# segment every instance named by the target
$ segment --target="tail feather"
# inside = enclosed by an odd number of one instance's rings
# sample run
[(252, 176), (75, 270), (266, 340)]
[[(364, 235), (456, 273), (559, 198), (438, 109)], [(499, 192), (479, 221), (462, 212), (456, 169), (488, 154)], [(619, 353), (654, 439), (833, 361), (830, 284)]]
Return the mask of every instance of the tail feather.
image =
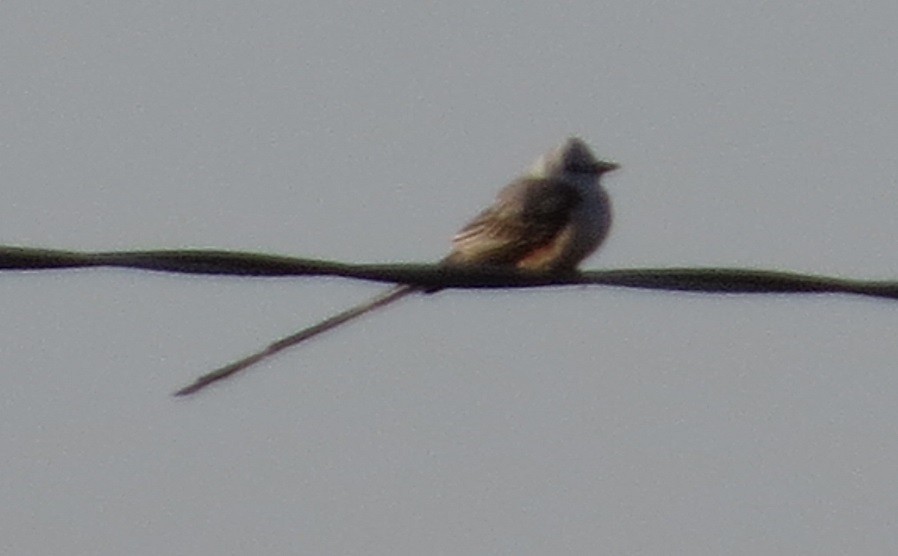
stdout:
[(261, 350), (246, 357), (199, 377), (191, 384), (175, 392), (174, 396), (183, 396), (195, 393), (213, 383), (228, 377), (283, 350), (361, 316), (378, 308), (382, 307), (420, 290), (417, 286), (399, 285), (367, 301), (275, 342)]

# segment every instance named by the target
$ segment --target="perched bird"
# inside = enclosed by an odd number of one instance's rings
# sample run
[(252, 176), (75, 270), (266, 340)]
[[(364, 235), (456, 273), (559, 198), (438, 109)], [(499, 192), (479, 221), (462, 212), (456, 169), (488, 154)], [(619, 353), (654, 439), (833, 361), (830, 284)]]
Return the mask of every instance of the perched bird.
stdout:
[[(602, 174), (619, 168), (617, 164), (597, 159), (582, 140), (573, 136), (556, 148), (540, 157), (526, 174), (513, 181), (502, 189), (494, 202), (466, 225), (454, 236), (450, 253), (440, 263), (446, 265), (511, 267), (535, 272), (562, 273), (574, 271), (579, 263), (598, 248), (607, 235), (611, 221), (610, 199), (600, 183)], [(200, 377), (192, 384), (178, 391), (175, 395), (187, 395), (245, 368), (284, 349), (410, 294), (423, 291), (436, 291), (412, 285), (399, 285), (368, 301), (276, 342), (256, 353)]]
[(608, 233), (611, 221), (610, 201), (599, 180), (602, 174), (617, 168), (616, 164), (597, 160), (583, 141), (571, 137), (559, 147), (539, 158), (527, 174), (515, 180), (500, 191), (495, 202), (460, 230), (453, 238), (451, 251), (442, 263), (447, 264), (512, 266), (521, 269), (552, 272), (573, 270), (585, 258), (597, 249)]

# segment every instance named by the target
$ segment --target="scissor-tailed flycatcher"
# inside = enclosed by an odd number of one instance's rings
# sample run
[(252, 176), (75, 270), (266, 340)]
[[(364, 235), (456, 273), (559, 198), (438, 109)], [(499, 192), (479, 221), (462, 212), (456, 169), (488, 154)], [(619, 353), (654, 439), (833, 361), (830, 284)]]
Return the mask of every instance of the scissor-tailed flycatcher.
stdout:
[[(597, 249), (607, 235), (611, 221), (610, 201), (600, 182), (601, 175), (618, 168), (617, 164), (596, 159), (584, 142), (577, 138), (569, 138), (562, 145), (539, 158), (528, 173), (512, 182), (500, 191), (495, 202), (460, 230), (452, 239), (452, 249), (440, 264), (449, 265), (489, 265), (552, 273), (573, 271), (579, 263)], [(399, 285), (366, 302), (276, 342), (256, 353), (198, 378), (194, 383), (178, 391), (176, 395), (189, 394), (247, 367), (284, 349), (410, 294), (422, 291), (419, 286)]]

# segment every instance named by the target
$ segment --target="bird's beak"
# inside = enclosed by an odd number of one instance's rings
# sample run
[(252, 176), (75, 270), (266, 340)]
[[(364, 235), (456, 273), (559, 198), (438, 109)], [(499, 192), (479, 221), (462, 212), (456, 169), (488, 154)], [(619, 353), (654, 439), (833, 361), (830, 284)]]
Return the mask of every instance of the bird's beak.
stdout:
[(600, 174), (603, 173), (612, 171), (620, 168), (620, 165), (616, 163), (608, 161), (598, 161), (596, 165), (596, 172)]

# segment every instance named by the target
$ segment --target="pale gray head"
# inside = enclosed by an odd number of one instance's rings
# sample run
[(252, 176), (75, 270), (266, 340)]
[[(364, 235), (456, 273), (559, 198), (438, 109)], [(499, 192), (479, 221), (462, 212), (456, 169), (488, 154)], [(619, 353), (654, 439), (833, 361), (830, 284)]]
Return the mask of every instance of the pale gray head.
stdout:
[(575, 175), (599, 177), (604, 173), (617, 169), (619, 165), (614, 163), (597, 159), (586, 144), (580, 139), (576, 137), (570, 137), (562, 145), (540, 157), (532, 167), (529, 174), (535, 177), (557, 177)]

